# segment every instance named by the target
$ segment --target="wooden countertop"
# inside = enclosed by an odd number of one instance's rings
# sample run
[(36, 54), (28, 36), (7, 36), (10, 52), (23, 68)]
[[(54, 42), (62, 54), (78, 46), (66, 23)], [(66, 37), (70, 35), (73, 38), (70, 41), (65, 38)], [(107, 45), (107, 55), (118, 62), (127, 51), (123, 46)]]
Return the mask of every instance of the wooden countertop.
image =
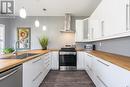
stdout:
[[(28, 57), (23, 59), (13, 59), (13, 58), (10, 58), (11, 56), (15, 56), (13, 54), (7, 54), (7, 55), (0, 55), (0, 72), (6, 71), (4, 71), (30, 60), (36, 58), (36, 57), (49, 52), (50, 50), (30, 50), (30, 51), (24, 51), (24, 52), (20, 52), (20, 53), (18, 53), (18, 56), (19, 54), (23, 54), (23, 53), (37, 53), (38, 54), (30, 57)], [(8, 59), (7, 59), (8, 56)], [(9, 58), (10, 58), (10, 59)]]
[(91, 51), (93, 52), (89, 52), (89, 54), (93, 55), (107, 61), (111, 63), (121, 67), (129, 71), (130, 71), (130, 57), (119, 55), (114, 54), (100, 51)]
[[(59, 51), (56, 49), (52, 49), (54, 50), (33, 50), (21, 52), (18, 54), (29, 53), (38, 53), (38, 55), (33, 55), (35, 56), (28, 57), (24, 59), (6, 59), (8, 57), (13, 55), (12, 54), (2, 55), (0, 55), (0, 72), (2, 72), (13, 67), (23, 63), (32, 59), (37, 58), (35, 57), (46, 53), (47, 53), (51, 51)], [(91, 52), (87, 52), (90, 54), (100, 58), (107, 61), (112, 63), (113, 64), (117, 65), (123, 68), (128, 70), (129, 72), (130, 70), (130, 57), (128, 57), (120, 55), (113, 54), (100, 51), (93, 51)], [(76, 50), (79, 51), (85, 51), (82, 49), (78, 49), (80, 50)], [(4, 60), (3, 58), (5, 58)]]

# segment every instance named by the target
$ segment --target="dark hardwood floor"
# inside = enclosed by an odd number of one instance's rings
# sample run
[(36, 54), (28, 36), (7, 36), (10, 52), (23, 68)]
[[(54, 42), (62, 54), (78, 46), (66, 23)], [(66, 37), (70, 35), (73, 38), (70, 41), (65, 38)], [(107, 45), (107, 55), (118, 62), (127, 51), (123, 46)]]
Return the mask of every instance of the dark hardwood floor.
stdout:
[(50, 71), (45, 79), (40, 86), (41, 87), (96, 87), (90, 78), (85, 71)]

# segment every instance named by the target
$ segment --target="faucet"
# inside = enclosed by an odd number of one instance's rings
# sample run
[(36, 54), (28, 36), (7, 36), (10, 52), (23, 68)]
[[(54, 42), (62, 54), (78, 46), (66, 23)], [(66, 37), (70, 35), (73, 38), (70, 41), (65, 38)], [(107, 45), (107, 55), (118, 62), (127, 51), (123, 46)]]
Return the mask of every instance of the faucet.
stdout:
[(15, 46), (15, 51), (12, 53), (15, 55), (17, 55), (17, 49), (18, 51), (17, 46), (20, 41), (18, 41), (20, 40), (16, 41)]

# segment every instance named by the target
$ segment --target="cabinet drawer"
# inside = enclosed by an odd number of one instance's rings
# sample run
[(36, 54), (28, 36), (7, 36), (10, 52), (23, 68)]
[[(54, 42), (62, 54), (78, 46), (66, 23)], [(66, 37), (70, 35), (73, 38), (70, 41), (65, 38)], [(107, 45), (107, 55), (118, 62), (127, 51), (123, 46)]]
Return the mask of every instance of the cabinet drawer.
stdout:
[(108, 77), (109, 82), (108, 80), (108, 83), (109, 87), (128, 87), (126, 86), (130, 87), (128, 86), (130, 82), (130, 72), (124, 69), (113, 64), (112, 64), (110, 68), (109, 74), (111, 75)]
[(32, 81), (32, 86), (30, 87), (39, 87), (39, 86), (42, 81), (42, 77), (43, 79), (42, 74), (44, 72), (40, 72)]

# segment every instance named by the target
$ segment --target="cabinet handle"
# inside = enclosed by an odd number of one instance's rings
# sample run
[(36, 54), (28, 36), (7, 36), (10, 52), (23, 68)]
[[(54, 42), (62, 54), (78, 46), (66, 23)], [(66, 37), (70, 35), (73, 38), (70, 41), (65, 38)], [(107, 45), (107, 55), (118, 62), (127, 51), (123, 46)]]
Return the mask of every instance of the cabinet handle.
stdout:
[(88, 55), (89, 57), (93, 57), (94, 56)]
[(99, 62), (108, 67), (109, 65), (99, 60), (96, 60)]
[(41, 60), (41, 58), (37, 60), (32, 63), (35, 63)]
[(36, 78), (33, 79), (33, 83), (42, 73), (41, 71), (36, 77)]
[(101, 35), (104, 36), (104, 21), (101, 21)]
[(89, 68), (88, 64), (87, 67)]
[(94, 39), (94, 28), (92, 28), (92, 39)]
[(130, 15), (129, 17), (130, 11), (130, 5), (128, 4), (126, 4), (126, 30), (127, 32), (130, 28)]
[(99, 76), (97, 76), (98, 80), (106, 87), (108, 87)]

